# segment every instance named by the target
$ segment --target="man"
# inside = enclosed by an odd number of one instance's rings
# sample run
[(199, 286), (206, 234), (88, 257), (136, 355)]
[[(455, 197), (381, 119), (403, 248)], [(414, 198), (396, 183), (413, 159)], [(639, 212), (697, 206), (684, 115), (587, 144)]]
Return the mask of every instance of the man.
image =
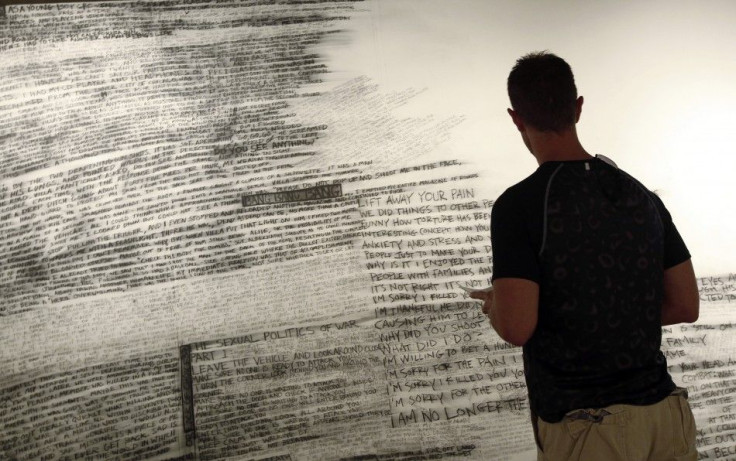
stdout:
[(683, 389), (676, 387), (668, 373), (666, 359), (660, 350), (662, 325), (696, 321), (699, 311), (699, 298), (695, 276), (687, 249), (660, 199), (606, 158), (588, 155), (578, 140), (575, 126), (581, 115), (583, 97), (578, 97), (571, 68), (564, 60), (550, 53), (535, 53), (519, 58), (507, 81), (512, 108), (507, 111), (539, 166), (532, 175), (503, 192), (492, 208), (493, 291), (471, 293), (472, 297), (485, 301), (483, 308), (496, 332), (506, 341), (523, 348), (524, 365), (539, 460), (633, 461), (640, 460), (696, 460), (694, 421)]

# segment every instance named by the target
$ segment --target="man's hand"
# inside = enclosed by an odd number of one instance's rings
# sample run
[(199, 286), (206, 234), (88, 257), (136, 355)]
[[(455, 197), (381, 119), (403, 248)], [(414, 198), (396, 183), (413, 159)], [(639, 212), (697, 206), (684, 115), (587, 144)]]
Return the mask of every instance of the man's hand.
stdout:
[(490, 318), (490, 314), (493, 301), (493, 297), (494, 293), (492, 289), (488, 290), (482, 290), (472, 291), (468, 294), (471, 298), (479, 300), (483, 302), (482, 309), (483, 313)]
[(482, 311), (485, 315), (489, 317), (491, 325), (501, 338), (516, 346), (523, 346), (532, 335), (537, 326), (538, 314), (539, 285), (535, 282), (526, 279), (512, 278), (502, 278), (494, 280), (493, 291), (470, 291), (470, 297), (483, 301)]

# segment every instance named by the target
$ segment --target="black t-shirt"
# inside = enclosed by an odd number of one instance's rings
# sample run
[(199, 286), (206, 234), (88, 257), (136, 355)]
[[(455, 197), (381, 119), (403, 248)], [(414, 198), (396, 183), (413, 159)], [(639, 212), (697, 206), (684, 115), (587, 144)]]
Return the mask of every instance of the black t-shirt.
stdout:
[(569, 411), (580, 408), (598, 408), (617, 403), (645, 405), (656, 403), (669, 394), (674, 386), (661, 350), (661, 309), (663, 294), (663, 270), (690, 259), (689, 253), (662, 201), (629, 175), (599, 158), (587, 160), (543, 163), (532, 175), (504, 192), (496, 201), (492, 210), (491, 232), (493, 257), (493, 279), (509, 277), (532, 280), (540, 285), (538, 324), (533, 335), (524, 346), (524, 362), (531, 409), (546, 422), (557, 422)]

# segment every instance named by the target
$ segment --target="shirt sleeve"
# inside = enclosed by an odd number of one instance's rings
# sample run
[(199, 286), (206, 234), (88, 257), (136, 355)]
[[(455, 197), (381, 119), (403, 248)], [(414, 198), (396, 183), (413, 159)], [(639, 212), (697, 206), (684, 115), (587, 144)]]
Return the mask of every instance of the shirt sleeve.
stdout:
[(660, 198), (656, 194), (652, 193), (653, 200), (659, 211), (664, 230), (664, 250), (663, 265), (664, 269), (668, 269), (691, 258), (690, 253), (676, 227), (669, 212)]
[(491, 210), (491, 237), (493, 261), (493, 268), (492, 281), (501, 278), (520, 278), (530, 280), (539, 283), (541, 278), (541, 273), (538, 256), (529, 233), (523, 210), (508, 191), (498, 197)]

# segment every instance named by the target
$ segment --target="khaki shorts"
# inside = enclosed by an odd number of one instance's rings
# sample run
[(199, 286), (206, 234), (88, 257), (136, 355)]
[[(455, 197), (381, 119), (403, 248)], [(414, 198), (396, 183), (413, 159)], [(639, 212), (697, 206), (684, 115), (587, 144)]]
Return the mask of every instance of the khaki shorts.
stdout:
[(696, 461), (698, 456), (695, 446), (696, 431), (692, 412), (688, 403), (686, 389), (678, 388), (670, 396), (655, 404), (646, 406), (626, 405), (613, 405), (599, 409), (572, 410), (559, 423), (549, 423), (537, 418), (538, 461)]

